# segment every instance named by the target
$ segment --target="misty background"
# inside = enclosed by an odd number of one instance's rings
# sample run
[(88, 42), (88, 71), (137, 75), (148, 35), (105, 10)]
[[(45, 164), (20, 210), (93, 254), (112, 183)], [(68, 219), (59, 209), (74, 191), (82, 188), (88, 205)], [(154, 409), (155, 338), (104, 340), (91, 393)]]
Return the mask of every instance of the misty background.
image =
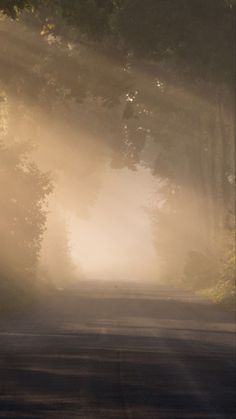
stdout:
[(0, 270), (2, 295), (10, 295), (7, 304), (13, 301), (13, 295), (47, 286), (65, 287), (77, 281), (99, 279), (128, 281), (133, 280), (173, 283), (193, 289), (206, 289), (215, 299), (232, 305), (235, 294), (235, 104), (234, 96), (235, 76), (234, 14), (236, 2), (224, 0), (192, 1), (181, 0), (149, 1), (149, 8), (141, 0), (72, 2), (63, 0), (55, 1), (0, 1)]

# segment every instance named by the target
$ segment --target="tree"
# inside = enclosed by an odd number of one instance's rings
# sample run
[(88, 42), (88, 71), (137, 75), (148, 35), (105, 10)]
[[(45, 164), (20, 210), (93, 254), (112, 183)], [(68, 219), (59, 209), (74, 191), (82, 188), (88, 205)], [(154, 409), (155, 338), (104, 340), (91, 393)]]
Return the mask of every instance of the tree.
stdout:
[(76, 268), (72, 260), (68, 229), (64, 217), (56, 207), (53, 211), (51, 207), (51, 211), (48, 215), (46, 229), (43, 239), (38, 268), (38, 275), (40, 280), (45, 281), (56, 286), (63, 287), (73, 282), (76, 278)]
[[(14, 39), (11, 28), (4, 31), (5, 41), (10, 43), (10, 49), (16, 43), (31, 52), (36, 49), (40, 54), (29, 54), (28, 67), (35, 68), (31, 80), (22, 64), (16, 69), (5, 60), (1, 72), (4, 84), (8, 89), (9, 96), (19, 92), (21, 99), (34, 98), (34, 102), (46, 107), (60, 103), (69, 119), (70, 105), (75, 100), (90, 115), (99, 115), (95, 130), (97, 137), (101, 137), (114, 157), (111, 164), (116, 167), (128, 167), (133, 170), (142, 159), (142, 152), (150, 139), (155, 145), (153, 158), (146, 159), (145, 164), (152, 168), (156, 176), (167, 181), (168, 189), (175, 191), (174, 197), (163, 187), (167, 202), (165, 222), (165, 229), (168, 242), (170, 233), (167, 225), (177, 225), (180, 218), (193, 220), (196, 216), (201, 225), (201, 241), (193, 232), (179, 259), (183, 260), (187, 251), (198, 251), (202, 245), (208, 254), (213, 248), (212, 243), (217, 240), (219, 253), (225, 228), (234, 231), (234, 187), (235, 183), (234, 136), (235, 39), (235, 1), (229, 0), (140, 0), (80, 0), (76, 1), (60, 0), (49, 2), (45, 0), (31, 1), (13, 1), (10, 8), (8, 2), (0, 2), (3, 11), (14, 18), (20, 18), (20, 10), (25, 10), (22, 16), (22, 22), (27, 22), (26, 16), (30, 16), (31, 28), (37, 28), (28, 42), (28, 25), (24, 26), (25, 34)], [(171, 238), (176, 248), (184, 239), (184, 229), (177, 228)], [(93, 125), (88, 122), (89, 117), (84, 124), (89, 132)], [(198, 249), (193, 248), (196, 236)]]
[(1, 278), (8, 280), (30, 280), (34, 276), (46, 219), (46, 210), (45, 205), (46, 199), (52, 190), (52, 186), (48, 174), (41, 172), (34, 162), (30, 162), (28, 155), (30, 148), (29, 144), (15, 144), (8, 147), (0, 142), (0, 210), (1, 214), (0, 233), (0, 256)]

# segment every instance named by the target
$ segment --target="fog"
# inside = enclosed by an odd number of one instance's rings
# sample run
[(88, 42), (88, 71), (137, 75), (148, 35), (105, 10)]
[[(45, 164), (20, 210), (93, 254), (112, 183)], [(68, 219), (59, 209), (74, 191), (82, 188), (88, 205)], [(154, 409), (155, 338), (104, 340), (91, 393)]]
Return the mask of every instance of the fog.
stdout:
[[(42, 52), (48, 48), (46, 41), (40, 39), (26, 27), (19, 23), (13, 23), (3, 20), (3, 33), (8, 45), (6, 68), (3, 72), (8, 83), (7, 69), (13, 65), (23, 67), (24, 82), (28, 91), (26, 100), (19, 92), (15, 98), (14, 94), (4, 102), (6, 115), (2, 122), (6, 127), (5, 139), (13, 144), (28, 141), (32, 144), (30, 159), (34, 160), (42, 171), (48, 171), (53, 183), (53, 190), (48, 200), (46, 230), (43, 235), (39, 255), (39, 274), (50, 278), (54, 282), (61, 282), (61, 264), (58, 268), (57, 241), (63, 239), (63, 232), (59, 234), (57, 229), (68, 227), (66, 231), (69, 249), (67, 255), (75, 266), (75, 271), (64, 273), (66, 283), (71, 281), (67, 276), (92, 278), (129, 279), (152, 279), (158, 273), (158, 264), (153, 244), (149, 217), (147, 211), (156, 192), (154, 186), (157, 180), (148, 169), (139, 165), (134, 170), (127, 168), (113, 169), (109, 168), (111, 159), (119, 159), (120, 150), (112, 150), (110, 136), (115, 134), (110, 132), (112, 124), (107, 118), (115, 118), (121, 111), (113, 108), (105, 116), (99, 99), (86, 99), (84, 104), (78, 104), (70, 99), (61, 105), (56, 98), (47, 98), (47, 92), (41, 107), (34, 99), (35, 80), (27, 80), (26, 72), (34, 65), (35, 55), (33, 48)], [(107, 73), (111, 64), (101, 57), (103, 72)], [(54, 54), (52, 49), (53, 66), (58, 66), (57, 50)], [(66, 69), (61, 69), (64, 84), (66, 82)], [(17, 109), (17, 114), (12, 114), (8, 108)], [(52, 107), (47, 108), (47, 100), (52, 101)], [(115, 135), (122, 135), (117, 129)], [(61, 223), (54, 221), (61, 217)], [(64, 106), (70, 107), (65, 112)], [(59, 52), (63, 55), (63, 47)], [(14, 29), (14, 35), (9, 33)]]
[(0, 0), (0, 418), (122, 419), (235, 418), (235, 297), (236, 293), (235, 152), (235, 0)]
[[(1, 64), (1, 143), (5, 167), (1, 175), (4, 204), (1, 209), (1, 229), (9, 244), (7, 249), (1, 252), (1, 268), (6, 276), (16, 264), (16, 272), (8, 275), (35, 275), (39, 280), (65, 284), (82, 279), (148, 280), (163, 281), (165, 277), (181, 281), (189, 257), (204, 257), (211, 266), (223, 250), (234, 223), (233, 185), (234, 181), (233, 109), (229, 89), (222, 83), (223, 103), (219, 104), (204, 80), (193, 85), (180, 77), (181, 72), (171, 63), (137, 60), (128, 53), (124, 59), (113, 53), (109, 54), (92, 43), (80, 41), (79, 31), (70, 27), (59, 17), (55, 18), (56, 32), (41, 26), (41, 17), (27, 11), (16, 21), (1, 15)], [(27, 266), (27, 257), (33, 260)], [(23, 213), (26, 206), (30, 214)], [(228, 141), (221, 140), (226, 134)]]
[(151, 207), (152, 199), (157, 181), (151, 174), (149, 170), (139, 167), (135, 172), (125, 169), (116, 170), (107, 168), (103, 173), (102, 184), (98, 198), (91, 211), (90, 217), (86, 220), (81, 220), (75, 216), (68, 215), (71, 234), (71, 249), (74, 262), (78, 263), (87, 278), (95, 278), (120, 280), (158, 280), (158, 263), (156, 254), (153, 244), (150, 219), (146, 210)]

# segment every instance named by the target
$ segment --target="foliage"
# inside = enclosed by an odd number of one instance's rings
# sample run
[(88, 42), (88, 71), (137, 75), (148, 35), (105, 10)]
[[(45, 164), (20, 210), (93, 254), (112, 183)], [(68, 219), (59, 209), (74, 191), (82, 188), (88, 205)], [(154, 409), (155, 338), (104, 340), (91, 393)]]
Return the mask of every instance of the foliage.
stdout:
[(0, 0), (0, 10), (1, 10), (9, 16), (13, 18), (16, 18), (20, 10), (21, 10), (29, 6), (32, 2), (29, 0)]
[(225, 249), (220, 251), (220, 258), (217, 258), (217, 255), (211, 258), (201, 253), (192, 251), (188, 254), (184, 271), (183, 283), (195, 290), (205, 291), (203, 293), (215, 301), (222, 304), (232, 310), (236, 310), (236, 263), (235, 240), (235, 232), (227, 235), (227, 240), (225, 243)]
[(37, 274), (40, 280), (52, 285), (52, 286), (63, 287), (72, 283), (76, 278), (76, 269), (72, 259), (71, 252), (68, 227), (63, 216), (57, 208), (54, 208), (54, 211), (52, 211), (48, 214), (46, 228), (43, 239), (42, 247), (38, 267)]
[(15, 144), (8, 147), (1, 143), (0, 146), (0, 210), (1, 214), (0, 231), (0, 256), (1, 278), (13, 279), (30, 279), (34, 273), (40, 248), (40, 244), (46, 219), (45, 201), (48, 195), (52, 190), (52, 186), (48, 174), (42, 173), (34, 162), (29, 161), (28, 157), (29, 147), (29, 143), (21, 144)]
[[(97, 137), (105, 137), (115, 156), (112, 160), (112, 167), (128, 167), (134, 170), (141, 157), (145, 144), (150, 140), (155, 144), (152, 160), (148, 157), (145, 162), (152, 169), (154, 174), (166, 182), (162, 190), (167, 203), (158, 216), (158, 227), (155, 232), (167, 255), (166, 264), (174, 267), (172, 275), (187, 254), (184, 279), (197, 288), (207, 287), (217, 283), (220, 291), (232, 283), (231, 260), (222, 267), (214, 264), (215, 257), (211, 256), (211, 252), (195, 250), (194, 241), (198, 241), (196, 248), (207, 248), (209, 239), (200, 241), (200, 236), (210, 238), (213, 233), (219, 236), (233, 206), (233, 179), (235, 170), (233, 160), (232, 117), (234, 105), (235, 65), (234, 59), (235, 1), (231, 0), (131, 0), (22, 0), (5, 1), (0, 0), (0, 9), (13, 19), (20, 19), (20, 11), (24, 10), (22, 22), (31, 22), (30, 30), (23, 26), (14, 37), (15, 22), (7, 23), (1, 34), (4, 40), (2, 54), (4, 58), (0, 71), (1, 80), (8, 95), (20, 98), (20, 102), (38, 104), (42, 107), (54, 109), (59, 103), (64, 107), (64, 113), (69, 120), (72, 103), (83, 104), (89, 113), (86, 129), (90, 128), (91, 115), (99, 114), (99, 123), (94, 130)], [(20, 55), (22, 51), (27, 53), (27, 60), (24, 67)], [(219, 280), (222, 269), (225, 276)], [(101, 106), (105, 108), (100, 114)], [(8, 51), (14, 52), (12, 57)]]
[(223, 255), (219, 280), (216, 285), (211, 292), (213, 297), (217, 302), (222, 303), (226, 306), (231, 309), (236, 310), (236, 247), (235, 249), (236, 244), (235, 242), (236, 240), (235, 231), (233, 231), (232, 237), (225, 250)]
[[(86, 35), (89, 39), (98, 40), (104, 45), (108, 43), (110, 48), (115, 49), (117, 54), (122, 51), (123, 55), (130, 52), (142, 58), (151, 58), (159, 61), (165, 59), (181, 68), (185, 78), (189, 76), (195, 79), (224, 80), (232, 83), (234, 79), (234, 60), (232, 52), (234, 45), (234, 22), (235, 2), (231, 0), (196, 0), (192, 1), (186, 0), (149, 0), (147, 4), (142, 0), (57, 0), (53, 2), (45, 0), (0, 0), (0, 9), (15, 19), (19, 11), (26, 8), (34, 12), (41, 12), (42, 19), (46, 22), (53, 21), (56, 16), (61, 15), (69, 25), (78, 28), (81, 33)], [(52, 32), (57, 32), (58, 28), (50, 22)]]
[(186, 284), (194, 289), (202, 289), (211, 287), (216, 281), (218, 273), (216, 265), (213, 260), (212, 260), (204, 254), (196, 251), (190, 251), (187, 256), (186, 264), (184, 270), (184, 281)]

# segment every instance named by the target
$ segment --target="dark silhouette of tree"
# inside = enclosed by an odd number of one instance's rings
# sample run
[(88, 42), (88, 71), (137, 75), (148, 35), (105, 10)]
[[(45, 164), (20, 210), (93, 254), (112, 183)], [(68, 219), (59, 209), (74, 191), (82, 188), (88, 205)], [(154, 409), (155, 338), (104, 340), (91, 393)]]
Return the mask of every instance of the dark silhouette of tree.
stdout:
[(31, 280), (34, 276), (46, 219), (46, 211), (45, 204), (47, 196), (52, 190), (52, 186), (48, 174), (41, 172), (35, 163), (29, 160), (28, 155), (30, 148), (29, 144), (14, 144), (8, 147), (0, 142), (0, 210), (1, 214), (0, 231), (0, 260), (1, 278), (17, 280)]

